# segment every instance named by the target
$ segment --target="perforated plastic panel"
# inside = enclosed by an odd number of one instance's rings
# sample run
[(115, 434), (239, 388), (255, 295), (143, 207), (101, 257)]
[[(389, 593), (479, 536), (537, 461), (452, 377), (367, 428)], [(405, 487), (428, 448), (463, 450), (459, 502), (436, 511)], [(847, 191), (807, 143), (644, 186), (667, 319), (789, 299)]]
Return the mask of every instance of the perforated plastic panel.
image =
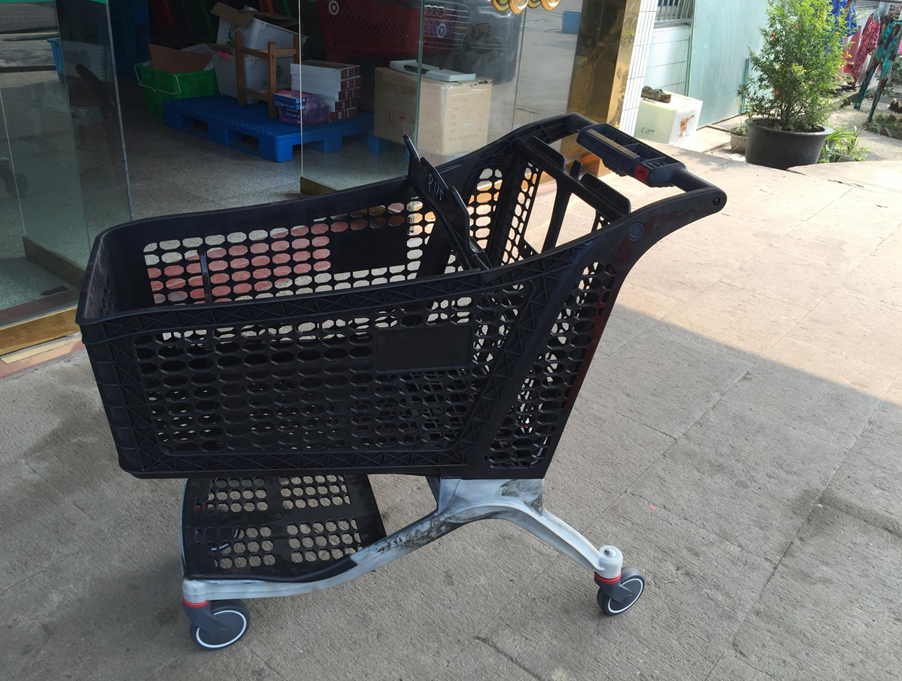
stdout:
[(600, 335), (597, 325), (606, 314), (610, 295), (615, 283), (615, 271), (612, 266), (595, 263), (586, 269), (558, 317), (547, 340), (547, 349), (541, 353), (528, 375), (487, 456), (488, 463), (495, 469), (528, 468), (540, 464), (552, 451), (550, 446), (555, 437), (560, 437), (568, 404), (576, 397), (570, 392), (582, 374), (582, 369)]
[(498, 204), (503, 178), (502, 170), (498, 168), (484, 168), (480, 174), (472, 195), (468, 203), (468, 207), (471, 218), (471, 235), (483, 250), (487, 248), (496, 209)]
[(262, 229), (252, 223), (241, 229), (202, 238), (194, 236), (148, 243), (144, 249), (144, 258), (155, 304), (203, 303), (297, 295), (400, 281), (414, 277), (419, 267), (425, 243), (434, 226), (435, 216), (423, 210), (422, 202), (414, 200), (379, 205), (286, 228)]
[(249, 477), (194, 479), (187, 484), (183, 512), (183, 544), (187, 577), (212, 579), (249, 578), (296, 580), (325, 570), (338, 568), (341, 560), (386, 535), (368, 480), (365, 476), (309, 475), (273, 478)]
[[(478, 395), (482, 392), (499, 351), (524, 302), (522, 284), (472, 297), (451, 298), (389, 310), (304, 322), (288, 319), (271, 328), (254, 325), (137, 336), (135, 346), (159, 447), (171, 457), (171, 464), (192, 469), (204, 462), (195, 456), (206, 452), (279, 453), (284, 469), (302, 469), (324, 458), (336, 466), (387, 465), (392, 461), (418, 461), (424, 464), (455, 463), (454, 455), (448, 451), (457, 440)], [(426, 371), (404, 370), (381, 374), (373, 368), (381, 333), (437, 327), (444, 335), (461, 326), (471, 329), (467, 366)]]
[(502, 262), (507, 263), (514, 262), (537, 254), (535, 248), (526, 241), (525, 233), (541, 173), (533, 165), (527, 165), (517, 191), (512, 221), (504, 246)]

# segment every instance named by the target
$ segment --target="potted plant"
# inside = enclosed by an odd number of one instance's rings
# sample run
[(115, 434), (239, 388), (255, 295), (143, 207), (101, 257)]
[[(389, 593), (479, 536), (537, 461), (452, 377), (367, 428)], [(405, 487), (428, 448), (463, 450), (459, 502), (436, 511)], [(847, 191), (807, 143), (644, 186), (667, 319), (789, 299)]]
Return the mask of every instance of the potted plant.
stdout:
[(732, 153), (745, 154), (747, 147), (747, 140), (749, 131), (749, 127), (747, 123), (743, 123), (740, 125), (735, 127), (730, 130), (730, 149)]
[(739, 95), (746, 100), (746, 111), (750, 116), (746, 160), (750, 163), (783, 169), (794, 166), (817, 163), (826, 138), (832, 132), (825, 125), (831, 109), (831, 98), (843, 60), (844, 19), (839, 19), (831, 13), (831, 0), (769, 0), (767, 26), (761, 29), (764, 44), (757, 54), (750, 51), (753, 74), (748, 83), (739, 88)]

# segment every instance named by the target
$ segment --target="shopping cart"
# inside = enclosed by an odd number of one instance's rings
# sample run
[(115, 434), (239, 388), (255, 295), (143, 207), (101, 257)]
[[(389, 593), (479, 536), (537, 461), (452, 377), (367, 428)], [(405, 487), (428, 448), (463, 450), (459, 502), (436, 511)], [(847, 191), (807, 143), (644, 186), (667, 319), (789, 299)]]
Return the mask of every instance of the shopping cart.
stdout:
[[(550, 544), (595, 574), (601, 611), (611, 616), (628, 610), (644, 592), (642, 573), (622, 566), (622, 553), (612, 545), (598, 548), (542, 507), (543, 480), (624, 278), (644, 251), (671, 232), (724, 207), (726, 194), (687, 171), (684, 165), (615, 129), (573, 114), (537, 122), (436, 170), (410, 146), (409, 176), (327, 195), (258, 206), (138, 221), (107, 230), (94, 243), (77, 315), (123, 469), (139, 477), (186, 477), (182, 513), (183, 600), (195, 644), (208, 649), (224, 648), (245, 635), (250, 619), (242, 598), (288, 596), (341, 584), (390, 562), (469, 522), (491, 518), (507, 519)], [(437, 510), (387, 537), (367, 475), (383, 473), (426, 476)], [(684, 191), (631, 212), (629, 200), (574, 162), (567, 171), (564, 157), (550, 146), (571, 134), (610, 169), (655, 187), (674, 186)], [(591, 209), (579, 236), (563, 221), (569, 204), (580, 200)]]

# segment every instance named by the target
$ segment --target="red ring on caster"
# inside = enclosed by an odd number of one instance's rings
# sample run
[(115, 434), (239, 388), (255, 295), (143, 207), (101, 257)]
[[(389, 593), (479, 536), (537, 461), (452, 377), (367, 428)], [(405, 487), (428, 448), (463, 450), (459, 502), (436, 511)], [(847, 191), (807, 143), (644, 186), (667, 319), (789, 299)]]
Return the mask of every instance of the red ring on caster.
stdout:
[(607, 584), (612, 584), (619, 583), (620, 579), (620, 573), (616, 577), (610, 578), (605, 578), (595, 572), (595, 581)]
[(204, 607), (211, 602), (207, 600), (197, 603), (189, 602), (183, 598), (182, 600), (183, 604), (187, 607), (194, 608), (200, 608)]

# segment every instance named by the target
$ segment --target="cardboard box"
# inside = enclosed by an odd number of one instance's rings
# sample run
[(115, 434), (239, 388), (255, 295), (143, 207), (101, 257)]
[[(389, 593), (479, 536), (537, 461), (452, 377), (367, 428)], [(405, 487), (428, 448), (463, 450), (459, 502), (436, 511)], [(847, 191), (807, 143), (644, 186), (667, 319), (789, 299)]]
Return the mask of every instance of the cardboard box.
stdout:
[(301, 89), (306, 92), (331, 95), (339, 92), (348, 90), (359, 89), (362, 83), (362, 76), (355, 76), (350, 78), (338, 80), (324, 80), (320, 78), (293, 75), (291, 78), (293, 84), (299, 84), (301, 88), (292, 88), (295, 89)]
[(283, 123), (295, 125), (300, 125), (302, 120), (302, 115), (300, 110), (295, 110), (288, 107), (280, 106), (279, 105), (278, 110), (279, 119)]
[[(295, 110), (289, 107), (280, 106), (278, 108), (279, 118), (281, 122), (294, 125), (301, 125), (302, 117), (301, 111)], [(355, 108), (337, 112), (330, 112), (329, 117), (329, 122), (356, 118), (358, 114), (358, 110)]]
[(347, 119), (356, 118), (358, 114), (358, 108), (352, 108), (342, 111), (334, 111), (330, 112), (329, 117), (330, 122)]
[(358, 108), (359, 102), (359, 98), (337, 101), (323, 98), (330, 106), (333, 111), (341, 111), (354, 108), (354, 109)]
[(152, 68), (171, 74), (191, 73), (205, 71), (212, 61), (212, 51), (205, 47), (207, 53), (199, 53), (173, 49), (168, 47), (156, 45), (148, 45), (151, 57)]
[[(328, 93), (322, 93), (311, 91), (305, 84), (304, 91), (310, 94), (315, 94), (327, 100), (334, 101), (345, 101), (356, 100), (361, 97), (361, 88), (356, 88)], [(298, 91), (299, 88), (292, 87), (292, 91)]]
[[(487, 144), (491, 109), (492, 79), (477, 76), (476, 80), (457, 82), (445, 82), (424, 78), (420, 80), (420, 93), (417, 148), (422, 153), (431, 153), (445, 156), (467, 153)], [(403, 144), (403, 135), (413, 136), (416, 117), (416, 76), (382, 67), (376, 69), (374, 128), (376, 136)]]
[(338, 81), (345, 80), (360, 75), (360, 69), (359, 65), (348, 64), (315, 60), (310, 60), (301, 62), (299, 69), (293, 67), (292, 72), (293, 75), (299, 73), (305, 78), (313, 78), (325, 81)]
[(313, 93), (305, 93), (295, 90), (282, 90), (274, 95), (274, 103), (278, 106), (282, 106), (294, 111), (299, 111), (306, 108), (308, 94), (317, 98), (327, 105), (331, 111), (337, 112), (358, 107), (359, 99), (353, 99), (339, 100), (320, 95)]

